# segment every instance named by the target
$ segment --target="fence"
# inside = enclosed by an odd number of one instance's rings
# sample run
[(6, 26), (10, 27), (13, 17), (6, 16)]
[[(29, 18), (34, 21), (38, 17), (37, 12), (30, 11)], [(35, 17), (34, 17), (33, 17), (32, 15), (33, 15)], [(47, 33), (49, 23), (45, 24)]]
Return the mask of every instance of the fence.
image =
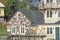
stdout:
[(43, 40), (40, 36), (0, 36), (0, 40), (38, 40), (42, 39)]
[(9, 36), (8, 39), (11, 40), (40, 40), (41, 39), (40, 36)]

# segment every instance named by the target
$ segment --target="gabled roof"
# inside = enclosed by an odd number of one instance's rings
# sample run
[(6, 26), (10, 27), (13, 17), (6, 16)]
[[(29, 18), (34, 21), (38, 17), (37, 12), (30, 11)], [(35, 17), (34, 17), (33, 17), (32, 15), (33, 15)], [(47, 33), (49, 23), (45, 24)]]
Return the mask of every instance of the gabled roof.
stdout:
[(0, 3), (0, 7), (5, 7), (1, 2)]
[[(40, 24), (44, 24), (44, 15), (40, 12), (33, 10), (21, 9), (20, 9), (16, 12), (20, 12), (24, 14), (31, 22), (31, 26), (39, 25)], [(11, 18), (14, 14), (16, 13), (12, 14), (11, 13)], [(9, 18), (9, 20), (10, 20), (10, 19)]]
[(37, 25), (45, 23), (44, 22), (44, 16), (41, 12), (30, 10), (23, 9), (19, 9), (18, 11), (23, 13), (31, 22), (32, 24), (30, 25)]

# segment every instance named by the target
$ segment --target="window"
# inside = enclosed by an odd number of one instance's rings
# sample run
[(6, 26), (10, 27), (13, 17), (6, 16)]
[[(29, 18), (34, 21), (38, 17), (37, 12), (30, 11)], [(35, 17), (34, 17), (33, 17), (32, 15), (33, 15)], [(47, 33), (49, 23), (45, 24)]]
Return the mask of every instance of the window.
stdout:
[(57, 3), (60, 3), (60, 0), (56, 0)]
[(50, 27), (50, 34), (52, 34), (52, 27)]
[(12, 33), (15, 33), (15, 27), (12, 27)]
[(47, 34), (52, 34), (52, 27), (47, 27)]
[(47, 11), (47, 17), (49, 17), (49, 11)]
[(24, 27), (21, 27), (21, 33), (24, 33)]
[(50, 17), (52, 17), (52, 11), (50, 11)]
[(47, 28), (47, 34), (49, 34), (49, 28)]
[(20, 16), (20, 14), (17, 15)]
[(60, 10), (58, 10), (58, 17), (60, 17)]
[(50, 11), (47, 11), (47, 17), (52, 17), (52, 11), (48, 10)]
[(52, 0), (46, 0), (46, 3), (52, 3), (54, 1)]

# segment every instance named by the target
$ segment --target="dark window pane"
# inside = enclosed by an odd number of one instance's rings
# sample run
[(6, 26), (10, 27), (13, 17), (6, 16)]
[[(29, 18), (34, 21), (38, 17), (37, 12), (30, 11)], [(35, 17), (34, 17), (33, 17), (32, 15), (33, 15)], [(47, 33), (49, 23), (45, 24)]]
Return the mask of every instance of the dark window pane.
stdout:
[(24, 27), (21, 27), (21, 33), (24, 33)]
[(15, 33), (15, 27), (12, 28), (12, 33)]
[(49, 11), (47, 11), (47, 17), (49, 17)]
[(47, 34), (49, 34), (49, 28), (47, 28)]
[(60, 11), (58, 11), (58, 17), (60, 17)]
[(49, 0), (46, 0), (47, 3), (49, 3)]
[(52, 27), (50, 27), (50, 34), (52, 34)]
[(52, 17), (52, 11), (50, 11), (50, 17)]
[(17, 15), (20, 16), (20, 14)]

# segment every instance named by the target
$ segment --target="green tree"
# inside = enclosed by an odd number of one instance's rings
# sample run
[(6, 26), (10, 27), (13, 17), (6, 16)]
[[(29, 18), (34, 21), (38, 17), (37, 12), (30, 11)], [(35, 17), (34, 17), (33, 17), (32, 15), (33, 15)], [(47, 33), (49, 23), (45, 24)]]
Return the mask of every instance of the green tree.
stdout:
[(19, 7), (22, 8), (29, 9), (30, 4), (29, 6), (29, 4), (30, 0), (23, 0), (23, 2), (20, 2), (20, 3)]
[(0, 2), (4, 4), (5, 6), (7, 4), (8, 0), (0, 0)]
[(5, 10), (6, 16), (10, 16), (10, 15), (18, 10), (19, 6), (18, 0), (8, 0), (8, 2), (5, 8)]

